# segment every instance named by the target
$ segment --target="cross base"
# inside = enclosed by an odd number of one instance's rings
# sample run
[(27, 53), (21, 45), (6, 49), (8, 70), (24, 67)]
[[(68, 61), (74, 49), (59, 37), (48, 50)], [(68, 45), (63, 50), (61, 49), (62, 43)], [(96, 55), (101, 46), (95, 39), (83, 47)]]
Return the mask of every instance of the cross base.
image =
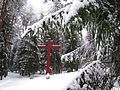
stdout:
[(47, 72), (46, 79), (50, 79), (50, 74), (48, 73)]

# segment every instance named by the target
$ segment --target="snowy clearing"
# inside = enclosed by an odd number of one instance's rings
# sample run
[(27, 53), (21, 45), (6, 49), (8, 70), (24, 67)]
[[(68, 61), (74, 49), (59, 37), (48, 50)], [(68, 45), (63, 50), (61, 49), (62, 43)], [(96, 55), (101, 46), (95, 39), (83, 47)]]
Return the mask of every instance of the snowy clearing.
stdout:
[[(80, 77), (81, 79), (82, 77), (81, 75), (87, 71), (87, 73), (85, 75), (88, 77), (84, 79), (86, 80), (90, 76), (87, 74), (91, 73), (92, 68), (96, 71), (94, 72), (99, 72), (100, 77), (102, 77), (104, 73), (104, 70), (102, 68), (102, 63), (101, 65), (100, 61), (93, 61), (92, 63), (86, 66), (86, 67), (75, 72), (66, 73), (50, 75), (50, 79), (46, 79), (46, 75), (35, 74), (33, 77), (33, 79), (28, 78), (30, 77), (24, 76), (24, 77), (19, 75), (19, 74), (9, 72), (7, 77), (0, 81), (0, 90), (68, 90), (66, 89), (70, 88), (70, 90), (86, 90), (86, 88), (84, 87), (80, 88), (79, 85), (80, 81)], [(113, 88), (110, 90), (120, 90), (120, 89), (116, 83)], [(77, 81), (79, 82), (76, 82)]]
[(50, 79), (46, 79), (46, 76), (44, 75), (34, 75), (34, 78), (32, 79), (27, 78), (29, 77), (23, 77), (17, 74), (13, 73), (9, 73), (8, 77), (4, 79), (1, 81), (0, 82), (0, 90), (66, 90), (67, 86), (75, 79), (78, 74), (78, 72), (72, 72), (70, 73), (58, 74), (52, 75), (51, 74)]

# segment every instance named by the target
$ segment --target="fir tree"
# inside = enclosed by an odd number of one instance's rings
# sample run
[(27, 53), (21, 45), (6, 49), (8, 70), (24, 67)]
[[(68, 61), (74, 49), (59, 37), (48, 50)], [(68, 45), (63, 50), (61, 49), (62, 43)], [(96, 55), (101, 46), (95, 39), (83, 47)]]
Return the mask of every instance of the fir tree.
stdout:
[(32, 32), (31, 30), (30, 34), (31, 34), (29, 39), (29, 34), (27, 38), (27, 35), (25, 39), (25, 36), (24, 39), (20, 40), (21, 41), (17, 43), (19, 43), (17, 49), (15, 53), (17, 55), (14, 57), (14, 61), (13, 62), (15, 66), (13, 67), (17, 67), (18, 72), (19, 70), (20, 75), (24, 76), (25, 75), (29, 75), (29, 77), (32, 73), (33, 74), (38, 71), (39, 60), (37, 52), (36, 41), (36, 40), (35, 36), (32, 36), (33, 33)]
[(8, 72), (8, 63), (6, 51), (5, 42), (3, 37), (3, 33), (1, 31), (0, 33), (0, 80), (2, 80), (3, 76), (6, 77)]

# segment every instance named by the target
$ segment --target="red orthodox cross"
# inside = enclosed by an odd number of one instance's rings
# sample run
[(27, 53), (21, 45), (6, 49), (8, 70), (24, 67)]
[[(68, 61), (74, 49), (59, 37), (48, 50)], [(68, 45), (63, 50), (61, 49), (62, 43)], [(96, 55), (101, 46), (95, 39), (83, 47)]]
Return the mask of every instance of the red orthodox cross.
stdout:
[(46, 45), (39, 45), (38, 48), (46, 48), (47, 50), (47, 61), (46, 70), (46, 74), (51, 72), (50, 57), (50, 51), (52, 48), (57, 49), (62, 47), (59, 45), (54, 45), (50, 44), (54, 41), (49, 38), (50, 39), (46, 40)]

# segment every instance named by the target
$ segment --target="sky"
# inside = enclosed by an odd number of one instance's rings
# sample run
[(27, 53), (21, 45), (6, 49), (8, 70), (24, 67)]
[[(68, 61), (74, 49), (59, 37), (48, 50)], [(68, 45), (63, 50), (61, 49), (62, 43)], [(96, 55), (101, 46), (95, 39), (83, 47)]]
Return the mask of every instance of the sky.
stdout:
[(37, 15), (38, 14), (39, 15), (41, 13), (46, 16), (47, 15), (52, 11), (54, 7), (54, 3), (51, 1), (47, 1), (49, 2), (44, 3), (44, 0), (27, 0), (27, 4), (29, 8), (29, 5), (32, 6), (33, 9), (35, 14)]
[(33, 7), (33, 9), (37, 11), (38, 12), (41, 10), (43, 3), (44, 0), (27, 0), (27, 3)]

